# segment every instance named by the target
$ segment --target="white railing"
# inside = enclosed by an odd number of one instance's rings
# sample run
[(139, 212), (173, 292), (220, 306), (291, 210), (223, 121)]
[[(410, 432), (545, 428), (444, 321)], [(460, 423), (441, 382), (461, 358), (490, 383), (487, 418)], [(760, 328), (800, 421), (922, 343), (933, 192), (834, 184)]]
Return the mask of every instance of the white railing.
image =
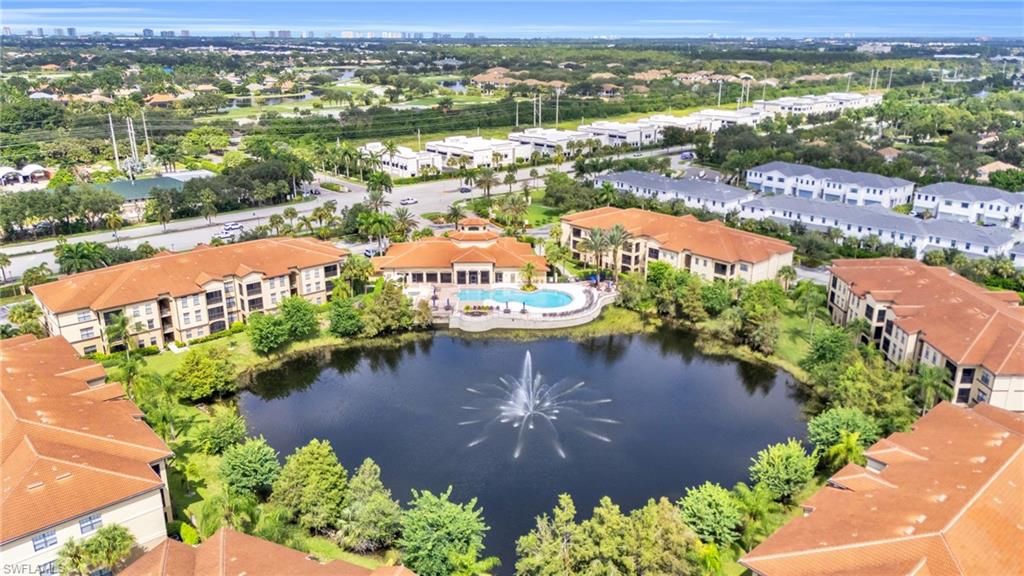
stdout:
[(496, 329), (533, 329), (540, 330), (572, 327), (589, 323), (597, 318), (605, 306), (615, 302), (616, 293), (597, 292), (587, 288), (586, 294), (587, 301), (585, 305), (579, 308), (564, 312), (528, 312), (500, 309), (484, 312), (478, 315), (472, 315), (460, 310), (453, 311), (449, 320), (449, 327), (469, 332), (483, 332)]

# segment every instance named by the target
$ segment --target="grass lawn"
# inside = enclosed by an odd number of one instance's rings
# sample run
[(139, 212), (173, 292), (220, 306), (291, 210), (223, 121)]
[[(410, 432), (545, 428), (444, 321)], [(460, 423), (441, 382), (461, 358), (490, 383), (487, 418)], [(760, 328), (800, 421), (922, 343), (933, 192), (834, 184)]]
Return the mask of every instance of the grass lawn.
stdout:
[(22, 295), (17, 295), (4, 297), (0, 297), (0, 305), (7, 305), (33, 299), (31, 294), (24, 294)]
[(384, 564), (384, 557), (376, 555), (361, 555), (345, 551), (330, 539), (320, 536), (309, 536), (302, 541), (307, 551), (323, 563), (334, 560), (342, 560), (372, 570)]

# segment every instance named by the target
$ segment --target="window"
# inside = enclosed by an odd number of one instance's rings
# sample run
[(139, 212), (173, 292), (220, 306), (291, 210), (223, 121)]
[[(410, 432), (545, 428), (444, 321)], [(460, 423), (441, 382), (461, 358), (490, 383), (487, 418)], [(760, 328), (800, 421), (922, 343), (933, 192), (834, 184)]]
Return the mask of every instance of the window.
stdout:
[(202, 322), (203, 318), (201, 310), (199, 310), (195, 312), (195, 321), (198, 322)]
[(56, 530), (49, 530), (33, 537), (32, 539), (34, 551), (40, 551), (53, 546), (57, 545)]
[(411, 275), (411, 281), (415, 283), (422, 283), (424, 280), (423, 273), (419, 272), (413, 272)]
[(91, 345), (83, 348), (83, 354), (87, 355), (91, 354), (95, 354), (97, 351), (97, 346), (95, 345)]
[(92, 315), (91, 311), (87, 310), (80, 310), (77, 314), (77, 322), (86, 322), (92, 320)]
[(749, 266), (748, 265), (744, 263), (740, 263), (739, 267), (741, 271), (745, 272), (749, 270)]
[(80, 339), (89, 339), (95, 336), (94, 328), (90, 327), (89, 328), (81, 329), (80, 332)]
[(959, 404), (964, 404), (968, 402), (970, 397), (971, 388), (962, 388), (957, 390), (957, 393), (955, 402)]
[(133, 306), (132, 309), (132, 317), (136, 318), (141, 316), (141, 308), (138, 306)]
[(195, 306), (199, 306), (200, 304), (200, 298), (198, 294), (192, 296), (192, 305)]
[(94, 514), (86, 517), (79, 521), (81, 534), (87, 534), (96, 530), (102, 526), (102, 519), (100, 514)]
[(448, 272), (441, 272), (440, 275), (440, 283), (447, 284), (452, 284), (452, 273)]
[(246, 285), (246, 294), (251, 296), (253, 295), (257, 295), (262, 293), (262, 286), (260, 282), (254, 282)]
[(228, 294), (234, 293), (234, 284), (230, 283), (228, 283), (224, 285), (224, 292)]
[(500, 283), (504, 282), (504, 273), (500, 271), (496, 271), (495, 274), (495, 281), (496, 283)]
[(151, 315), (152, 313), (152, 305), (151, 303), (147, 303), (144, 308), (146, 316), (147, 315)]
[(425, 278), (426, 282), (431, 283), (436, 283), (438, 280), (438, 273), (434, 272), (429, 272), (425, 274)]
[(975, 368), (964, 368), (961, 373), (961, 376), (959, 382), (962, 383), (972, 383), (974, 379), (975, 372)]
[(187, 330), (185, 336), (187, 340), (188, 340), (193, 338), (193, 334), (192, 330)]
[(183, 315), (183, 323), (187, 325), (191, 323), (191, 319), (190, 312), (184, 312)]

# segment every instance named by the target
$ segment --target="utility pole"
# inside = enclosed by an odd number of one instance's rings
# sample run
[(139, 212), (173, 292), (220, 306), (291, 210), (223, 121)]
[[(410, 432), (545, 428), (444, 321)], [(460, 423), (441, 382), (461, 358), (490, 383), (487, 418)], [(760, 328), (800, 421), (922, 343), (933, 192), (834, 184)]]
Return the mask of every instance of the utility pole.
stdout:
[(134, 131), (131, 118), (126, 116), (126, 127), (128, 139), (129, 148), (131, 155), (133, 159), (137, 159), (138, 157)]
[(722, 89), (723, 85), (722, 81), (719, 81), (719, 85), (717, 101), (717, 106), (721, 106)]
[(113, 151), (115, 160), (115, 165), (116, 169), (120, 170), (120, 164), (115, 132), (112, 120), (112, 117), (110, 113), (108, 113), (108, 121), (109, 125)]
[(152, 154), (150, 145), (150, 141), (148, 133), (148, 129), (146, 121), (145, 109), (144, 106), (141, 110), (142, 119), (143, 123), (144, 135), (146, 147), (147, 155), (151, 155)]
[(543, 112), (542, 105), (543, 107), (542, 99), (542, 95), (538, 94), (538, 118), (539, 126), (542, 127), (543, 125)]
[(515, 99), (515, 126), (518, 127), (519, 125), (519, 101)]
[(890, 71), (888, 80), (887, 85), (887, 90), (892, 88), (891, 87), (893, 76), (893, 67), (890, 67)]
[(559, 100), (560, 90), (556, 89), (555, 117), (555, 121), (556, 129), (559, 122)]
[(421, 139), (421, 132), (419, 128), (417, 128), (417, 150), (422, 150)]
[(849, 92), (851, 85), (852, 78), (853, 74), (852, 73), (848, 73), (848, 80), (847, 84), (846, 91)]

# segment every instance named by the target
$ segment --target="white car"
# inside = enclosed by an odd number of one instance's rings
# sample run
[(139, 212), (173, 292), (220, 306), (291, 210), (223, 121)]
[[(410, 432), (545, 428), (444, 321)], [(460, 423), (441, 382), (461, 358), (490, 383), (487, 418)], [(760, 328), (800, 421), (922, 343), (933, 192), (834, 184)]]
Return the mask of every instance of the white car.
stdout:
[(233, 232), (225, 230), (217, 233), (213, 235), (213, 238), (224, 240), (232, 240), (235, 235)]
[(401, 200), (400, 201), (400, 205), (410, 205), (417, 204), (418, 200), (414, 198), (408, 197)]
[(228, 222), (223, 225), (223, 231), (233, 231), (242, 230), (243, 228), (242, 224), (235, 222)]

